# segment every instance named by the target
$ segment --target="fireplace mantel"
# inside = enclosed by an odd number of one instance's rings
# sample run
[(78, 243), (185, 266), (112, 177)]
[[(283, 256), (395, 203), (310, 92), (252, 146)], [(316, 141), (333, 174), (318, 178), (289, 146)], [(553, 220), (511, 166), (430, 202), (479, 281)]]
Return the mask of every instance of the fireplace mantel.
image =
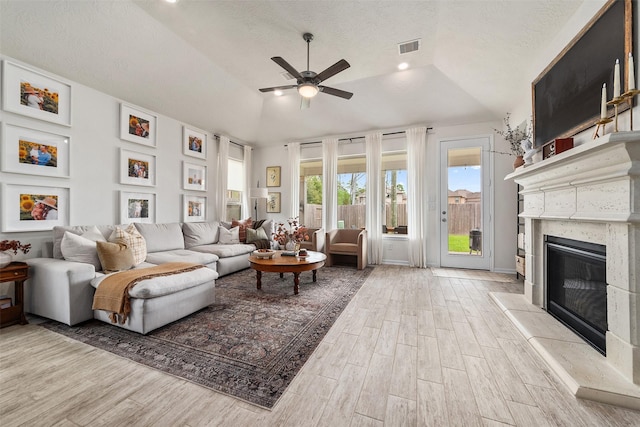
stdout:
[(544, 255), (545, 251), (544, 240), (547, 235), (606, 245), (606, 258), (608, 329), (606, 336), (606, 361), (632, 383), (640, 385), (640, 131), (612, 133), (584, 143), (548, 159), (519, 168), (505, 178), (522, 186), (520, 191), (524, 199), (524, 210), (520, 214), (525, 223), (525, 250), (526, 254), (525, 299), (532, 304), (545, 309), (546, 274)]

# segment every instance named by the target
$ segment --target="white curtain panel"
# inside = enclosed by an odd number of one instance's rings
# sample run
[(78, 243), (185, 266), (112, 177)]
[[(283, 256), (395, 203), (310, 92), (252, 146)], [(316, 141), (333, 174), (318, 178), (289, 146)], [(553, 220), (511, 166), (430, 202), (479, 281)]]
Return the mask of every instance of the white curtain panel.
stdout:
[(382, 264), (383, 255), (382, 226), (384, 210), (384, 200), (382, 197), (382, 185), (383, 180), (381, 167), (382, 153), (382, 133), (378, 132), (371, 134), (365, 135), (366, 155), (366, 172), (367, 176), (366, 195), (366, 224), (368, 243), (368, 262), (371, 264)]
[[(242, 206), (241, 210), (243, 217), (248, 217), (252, 216), (253, 209), (250, 206), (250, 200), (249, 198), (252, 179), (251, 175), (252, 171), (252, 147), (245, 145), (244, 148), (244, 158), (243, 162), (244, 178), (244, 185), (242, 191)], [(254, 220), (258, 220), (255, 217)]]
[(227, 221), (226, 214), (227, 192), (229, 146), (230, 142), (229, 138), (225, 136), (220, 136), (219, 140), (218, 163), (218, 170), (216, 194), (216, 208), (218, 212), (218, 219), (221, 221)]
[(338, 138), (329, 138), (322, 140), (323, 156), (323, 206), (322, 210), (323, 216), (323, 226), (326, 232), (336, 228), (337, 226), (337, 164)]
[[(300, 206), (299, 208), (300, 198), (300, 142), (288, 143), (289, 183), (290, 189), (290, 217), (294, 218), (299, 216)], [(300, 218), (301, 222), (304, 219)]]
[(427, 268), (426, 238), (425, 234), (426, 230), (426, 182), (424, 178), (427, 169), (426, 158), (426, 127), (409, 128), (406, 132), (407, 143), (408, 182), (407, 197), (409, 250), (409, 264), (413, 267)]

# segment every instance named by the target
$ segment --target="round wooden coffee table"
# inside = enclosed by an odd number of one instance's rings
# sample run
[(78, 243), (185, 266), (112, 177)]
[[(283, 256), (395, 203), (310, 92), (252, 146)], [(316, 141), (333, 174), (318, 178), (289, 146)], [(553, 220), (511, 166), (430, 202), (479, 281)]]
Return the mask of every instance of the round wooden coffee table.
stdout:
[(294, 294), (298, 294), (299, 290), (299, 276), (301, 272), (309, 271), (313, 271), (313, 283), (317, 278), (316, 274), (318, 269), (324, 266), (326, 258), (325, 254), (319, 252), (307, 251), (308, 257), (287, 256), (283, 256), (281, 251), (276, 251), (276, 254), (271, 258), (259, 258), (253, 255), (248, 258), (252, 269), (256, 270), (257, 284), (257, 289), (261, 290), (261, 278), (263, 272), (271, 272), (280, 273), (280, 278), (285, 273), (294, 273)]

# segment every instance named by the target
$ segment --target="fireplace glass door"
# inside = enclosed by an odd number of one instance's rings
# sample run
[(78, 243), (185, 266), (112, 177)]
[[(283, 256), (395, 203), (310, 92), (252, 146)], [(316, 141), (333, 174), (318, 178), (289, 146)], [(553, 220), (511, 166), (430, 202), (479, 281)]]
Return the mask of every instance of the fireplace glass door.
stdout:
[(606, 246), (550, 236), (546, 236), (547, 296), (547, 311), (570, 328), (603, 354), (607, 351), (605, 337), (607, 329), (606, 262)]

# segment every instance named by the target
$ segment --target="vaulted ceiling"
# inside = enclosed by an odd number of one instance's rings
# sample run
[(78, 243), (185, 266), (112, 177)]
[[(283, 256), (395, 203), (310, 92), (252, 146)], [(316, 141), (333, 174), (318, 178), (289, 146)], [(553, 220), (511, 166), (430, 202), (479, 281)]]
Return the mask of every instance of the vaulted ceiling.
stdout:
[[(531, 83), (530, 70), (532, 62), (583, 2), (579, 0), (511, 0), (351, 1), (201, 1), (181, 0), (172, 5), (163, 0), (141, 1), (82, 0), (68, 1), (0, 0), (0, 52), (124, 100), (200, 128), (261, 146), (378, 129), (395, 129), (417, 124), (457, 124), (499, 120), (513, 105), (515, 97), (526, 95)], [(300, 109), (300, 97), (294, 89), (281, 96), (258, 92), (258, 88), (292, 84), (281, 75), (283, 70), (269, 58), (281, 56), (299, 71), (306, 70), (306, 43), (301, 37), (307, 31), (315, 35), (310, 47), (310, 69), (319, 72), (344, 57), (352, 66), (323, 83), (355, 94), (350, 101), (321, 93), (312, 99), (310, 109)], [(396, 44), (416, 39), (422, 41), (419, 51), (400, 56)], [(409, 62), (409, 69), (400, 72), (396, 67), (401, 62)]]

